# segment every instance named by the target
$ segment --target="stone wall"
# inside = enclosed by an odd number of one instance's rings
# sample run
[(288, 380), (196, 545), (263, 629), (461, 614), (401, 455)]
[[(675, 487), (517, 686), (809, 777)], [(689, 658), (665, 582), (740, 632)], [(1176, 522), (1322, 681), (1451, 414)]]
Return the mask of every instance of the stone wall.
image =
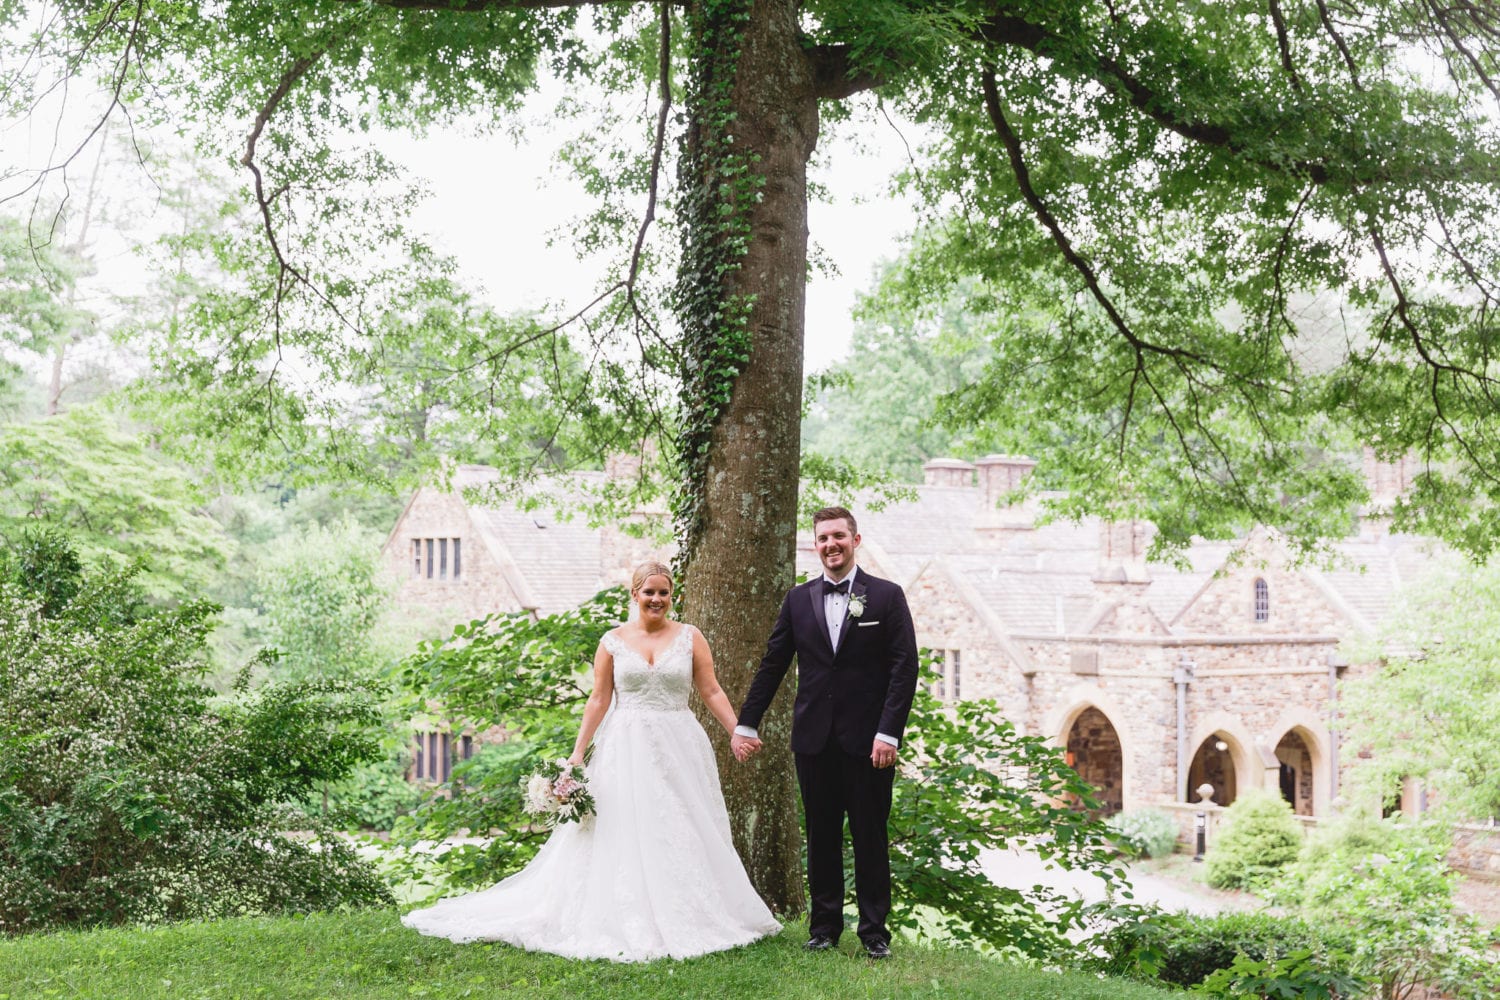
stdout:
[[(1341, 635), (1348, 631), (1350, 623), (1325, 592), (1306, 576), (1275, 564), (1256, 567), (1253, 555), (1246, 565), (1211, 581), (1175, 624), (1178, 631), (1206, 635), (1251, 635), (1259, 633), (1279, 635)], [(1268, 590), (1268, 614), (1266, 622), (1255, 620), (1255, 579), (1265, 579)]]
[(1002, 714), (1020, 729), (1025, 729), (1026, 685), (1020, 671), (1009, 661), (999, 640), (969, 604), (959, 598), (952, 581), (939, 571), (924, 574), (907, 589), (908, 603), (912, 613), (919, 647), (933, 649), (955, 649), (960, 651), (963, 675), (961, 695), (964, 700), (991, 699), (1000, 706)]
[[(426, 487), (416, 493), (383, 551), (386, 567), (397, 587), (394, 605), (403, 616), (444, 629), (494, 612), (521, 610), (521, 605), (494, 556), (489, 552), (473, 525), (461, 496)], [(460, 539), (461, 571), (457, 579), (440, 579), (436, 572), (430, 579), (424, 571), (418, 575), (412, 549), (413, 542), (430, 538)]]
[(1462, 825), (1455, 831), (1454, 846), (1448, 858), (1451, 865), (1467, 873), (1490, 879), (1500, 879), (1500, 828), (1493, 825)]

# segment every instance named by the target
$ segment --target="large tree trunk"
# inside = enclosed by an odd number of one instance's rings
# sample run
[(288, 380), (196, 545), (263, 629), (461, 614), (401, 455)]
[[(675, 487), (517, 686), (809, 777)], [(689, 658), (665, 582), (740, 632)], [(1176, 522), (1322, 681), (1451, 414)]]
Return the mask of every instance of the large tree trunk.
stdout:
[[(805, 287), (807, 268), (807, 163), (816, 141), (818, 119), (812, 67), (798, 40), (796, 0), (756, 0), (744, 29), (732, 90), (734, 147), (752, 154), (754, 171), (764, 178), (760, 200), (738, 206), (748, 213), (749, 243), (741, 267), (727, 279), (726, 295), (753, 296), (748, 318), (751, 354), (711, 435), (705, 482), (688, 484), (702, 496), (701, 532), (687, 554), (685, 617), (699, 626), (713, 646), (721, 684), (736, 708), (743, 699), (786, 590), (793, 584), (799, 474)], [(760, 727), (767, 749), (746, 765), (734, 761), (725, 739), (715, 741), (735, 843), (758, 890), (776, 912), (791, 914), (804, 910), (800, 831), (793, 765), (788, 743), (794, 684), (791, 673)]]

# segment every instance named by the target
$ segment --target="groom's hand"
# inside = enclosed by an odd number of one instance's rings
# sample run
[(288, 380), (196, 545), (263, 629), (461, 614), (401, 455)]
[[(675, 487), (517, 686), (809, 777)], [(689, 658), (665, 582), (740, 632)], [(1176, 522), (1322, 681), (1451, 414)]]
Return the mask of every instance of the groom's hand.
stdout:
[(877, 738), (873, 741), (872, 752), (870, 758), (873, 766), (878, 769), (888, 768), (894, 766), (897, 756), (897, 748), (888, 743)]
[(758, 739), (736, 734), (731, 736), (731, 750), (738, 761), (745, 762), (751, 756), (760, 751), (762, 747), (762, 741)]

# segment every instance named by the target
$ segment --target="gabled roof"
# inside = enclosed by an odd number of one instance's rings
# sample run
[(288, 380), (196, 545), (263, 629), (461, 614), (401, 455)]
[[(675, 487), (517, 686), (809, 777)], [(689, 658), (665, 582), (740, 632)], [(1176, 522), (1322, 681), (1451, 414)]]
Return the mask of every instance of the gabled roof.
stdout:
[[(466, 502), (472, 522), (509, 577), (523, 605), (546, 615), (574, 608), (617, 580), (601, 579), (601, 531), (589, 525), (582, 513), (571, 518), (560, 516), (546, 503), (530, 511), (513, 501), (501, 501), (487, 506)], [(565, 503), (577, 504), (586, 488), (600, 484), (605, 476), (600, 472), (581, 472), (564, 479), (542, 481), (537, 492), (555, 491)], [(491, 467), (468, 465), (458, 468), (453, 483), (455, 489), (483, 488), (500, 482), (500, 473)]]
[[(982, 619), (1003, 635), (1058, 636), (1082, 634), (1106, 613), (1111, 598), (1099, 586), (1100, 523), (1096, 518), (1026, 527), (1025, 512), (1009, 511), (1006, 530), (995, 532), (996, 514), (983, 508), (982, 491), (976, 486), (915, 486), (915, 499), (857, 513), (869, 569), (907, 586), (937, 560), (965, 600), (984, 612)], [(516, 592), (543, 614), (571, 608), (617, 580), (602, 579), (601, 530), (590, 526), (582, 515), (561, 518), (546, 504), (528, 512), (515, 502), (469, 505), (471, 520), (505, 567)], [(1331, 569), (1300, 568), (1358, 628), (1376, 625), (1389, 614), (1400, 583), (1416, 578), (1429, 546), (1416, 538), (1350, 538), (1336, 545), (1344, 560)], [(1152, 614), (1168, 629), (1212, 582), (1241, 542), (1196, 542), (1184, 552), (1185, 567), (1151, 563), (1144, 598)], [(567, 504), (576, 505), (586, 490), (602, 483), (605, 473), (577, 473), (549, 484)], [(480, 487), (499, 481), (497, 469), (465, 465), (455, 473), (455, 488)], [(796, 549), (797, 572), (814, 576), (821, 568), (805, 531)]]

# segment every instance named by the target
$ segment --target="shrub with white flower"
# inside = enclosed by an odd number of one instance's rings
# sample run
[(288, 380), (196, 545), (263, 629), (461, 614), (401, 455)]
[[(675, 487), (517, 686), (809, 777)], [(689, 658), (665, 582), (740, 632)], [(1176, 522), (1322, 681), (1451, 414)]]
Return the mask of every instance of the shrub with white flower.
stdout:
[(582, 766), (573, 764), (565, 758), (543, 763), (522, 782), (526, 812), (547, 817), (549, 825), (579, 821), (595, 813), (595, 804)]

